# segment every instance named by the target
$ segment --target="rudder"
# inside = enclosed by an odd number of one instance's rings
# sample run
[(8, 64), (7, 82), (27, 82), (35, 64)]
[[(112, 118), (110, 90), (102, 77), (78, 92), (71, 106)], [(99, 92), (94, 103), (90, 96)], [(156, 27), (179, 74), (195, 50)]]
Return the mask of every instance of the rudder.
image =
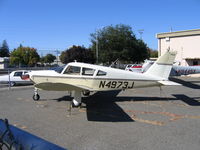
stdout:
[(144, 74), (152, 75), (155, 76), (160, 77), (164, 79), (168, 79), (172, 66), (176, 56), (177, 52), (173, 51), (167, 51), (165, 54), (158, 58), (158, 59)]

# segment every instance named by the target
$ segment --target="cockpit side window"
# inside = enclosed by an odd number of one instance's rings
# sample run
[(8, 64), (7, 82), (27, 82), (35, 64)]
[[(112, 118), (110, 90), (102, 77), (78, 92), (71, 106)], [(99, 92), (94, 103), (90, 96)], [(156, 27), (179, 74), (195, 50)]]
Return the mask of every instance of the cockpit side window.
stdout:
[(76, 75), (80, 75), (80, 72), (81, 68), (76, 66), (68, 66), (64, 72), (64, 74)]
[(82, 70), (82, 75), (90, 76), (94, 76), (93, 75), (95, 71), (95, 69), (89, 68), (87, 68), (83, 67)]
[(103, 71), (99, 70), (97, 73), (97, 76), (105, 76), (107, 73)]

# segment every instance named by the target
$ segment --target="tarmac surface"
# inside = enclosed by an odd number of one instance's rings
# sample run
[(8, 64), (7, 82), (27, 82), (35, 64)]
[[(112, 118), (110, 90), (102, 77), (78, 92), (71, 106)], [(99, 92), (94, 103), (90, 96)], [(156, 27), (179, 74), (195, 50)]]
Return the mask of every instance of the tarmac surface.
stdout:
[(135, 90), (117, 91), (93, 93), (92, 96), (83, 98), (83, 107), (73, 109), (69, 112), (71, 98), (67, 92), (61, 92), (39, 91), (41, 100), (37, 102), (32, 100), (33, 92), (33, 86), (28, 86), (12, 87), (11, 90), (4, 86), (0, 88), (0, 119), (7, 118), (11, 124), (22, 129), (47, 140), (48, 141), (66, 148), (70, 150), (122, 150), (126, 149), (135, 150), (186, 150), (200, 150), (200, 78), (194, 78), (182, 77), (171, 79), (184, 85), (181, 86), (166, 86), (161, 89), (158, 87), (134, 89)]

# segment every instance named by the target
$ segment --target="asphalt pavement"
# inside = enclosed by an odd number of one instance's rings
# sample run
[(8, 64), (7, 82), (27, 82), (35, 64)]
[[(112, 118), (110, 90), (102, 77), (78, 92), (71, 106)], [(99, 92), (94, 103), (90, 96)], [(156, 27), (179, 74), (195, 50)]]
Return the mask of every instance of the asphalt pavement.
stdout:
[(200, 78), (192, 78), (184, 77), (182, 78), (172, 78), (171, 80), (181, 83), (183, 86), (167, 86), (160, 88), (158, 87), (134, 89), (132, 90), (92, 93), (92, 96), (83, 98), (83, 104), (82, 108), (75, 108), (70, 111), (70, 104), (71, 98), (67, 92), (61, 92), (39, 91), (41, 100), (37, 102), (32, 100), (34, 90), (32, 86), (23, 86), (11, 88), (9, 91), (7, 87), (0, 87), (0, 119), (7, 118), (12, 125), (31, 133), (70, 150), (112, 150), (121, 149), (142, 150), (150, 150), (154, 149), (159, 150), (200, 150)]

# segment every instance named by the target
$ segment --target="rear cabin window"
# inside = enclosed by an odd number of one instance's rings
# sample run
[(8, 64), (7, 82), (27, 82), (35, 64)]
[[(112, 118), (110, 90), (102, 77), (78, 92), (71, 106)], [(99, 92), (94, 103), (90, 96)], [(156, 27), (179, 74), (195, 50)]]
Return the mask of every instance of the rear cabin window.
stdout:
[(81, 68), (76, 66), (68, 66), (64, 73), (65, 74), (76, 75), (80, 75), (80, 72)]
[(105, 76), (107, 73), (103, 71), (99, 70), (97, 74), (97, 76)]
[(15, 71), (14, 76), (22, 76), (22, 72), (16, 72)]
[(87, 68), (83, 67), (82, 70), (82, 75), (91, 76), (93, 76), (95, 71), (95, 69), (89, 68)]

